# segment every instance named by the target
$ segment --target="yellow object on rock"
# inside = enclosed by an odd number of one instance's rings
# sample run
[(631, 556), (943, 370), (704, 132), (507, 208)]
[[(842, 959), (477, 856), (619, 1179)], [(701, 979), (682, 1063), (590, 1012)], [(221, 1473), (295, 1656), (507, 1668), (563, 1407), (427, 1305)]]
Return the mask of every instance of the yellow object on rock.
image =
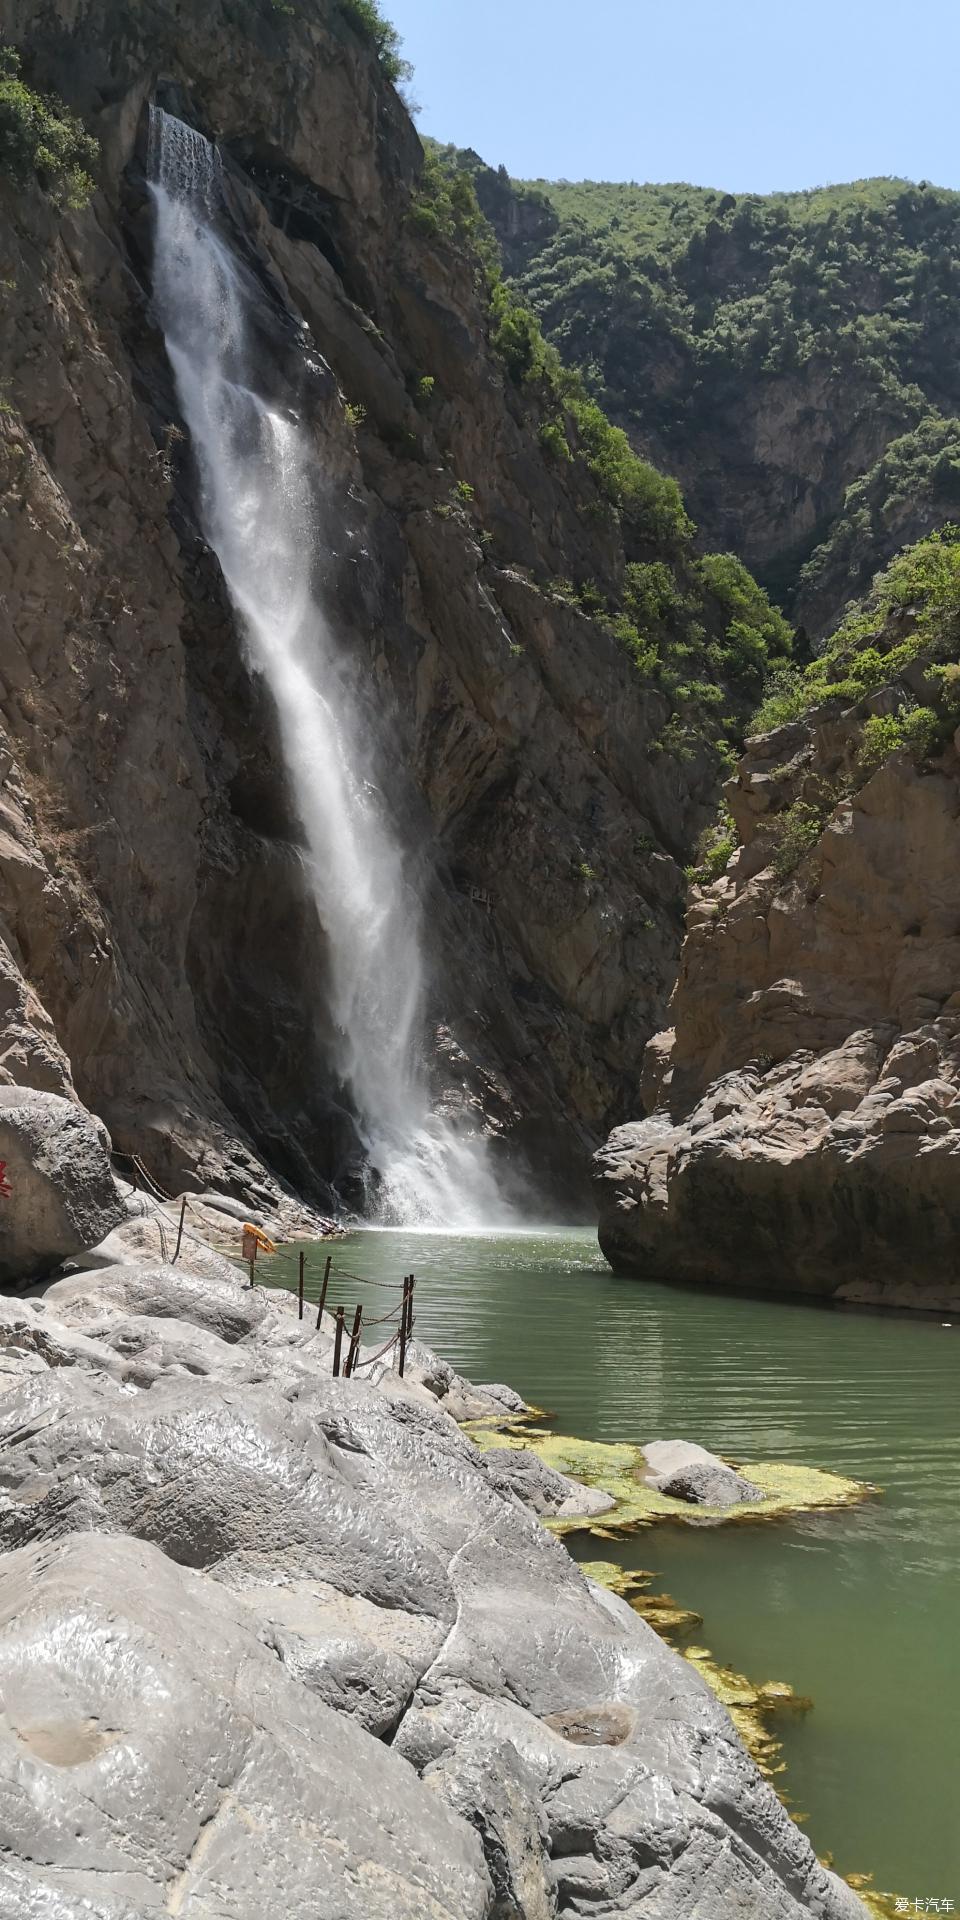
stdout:
[(242, 1257), (246, 1260), (255, 1259), (258, 1251), (273, 1253), (277, 1250), (275, 1244), (259, 1229), (250, 1223), (244, 1223), (242, 1230)]

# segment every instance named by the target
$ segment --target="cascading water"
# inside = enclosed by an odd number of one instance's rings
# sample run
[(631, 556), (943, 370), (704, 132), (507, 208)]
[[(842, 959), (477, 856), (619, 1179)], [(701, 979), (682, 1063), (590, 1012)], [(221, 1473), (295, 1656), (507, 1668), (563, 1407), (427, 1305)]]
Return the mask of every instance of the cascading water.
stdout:
[(369, 729), (361, 716), (345, 662), (313, 593), (312, 580), (319, 536), (311, 476), (311, 449), (293, 414), (257, 394), (249, 317), (251, 296), (239, 260), (216, 226), (222, 209), (221, 164), (216, 148), (183, 122), (153, 107), (150, 128), (150, 174), (156, 219), (154, 299), (199, 470), (203, 531), (218, 559), (255, 668), (265, 677), (275, 704), (289, 781), (304, 832), (309, 877), (329, 946), (332, 1014), (341, 1042), (340, 1072), (352, 1095), (371, 1165), (378, 1176), (377, 1212), (385, 1223), (464, 1227), (508, 1224), (513, 1214), (500, 1195), (479, 1138), (465, 1136), (433, 1110), (419, 1058), (423, 1035), (423, 965), (419, 906), (372, 774)]

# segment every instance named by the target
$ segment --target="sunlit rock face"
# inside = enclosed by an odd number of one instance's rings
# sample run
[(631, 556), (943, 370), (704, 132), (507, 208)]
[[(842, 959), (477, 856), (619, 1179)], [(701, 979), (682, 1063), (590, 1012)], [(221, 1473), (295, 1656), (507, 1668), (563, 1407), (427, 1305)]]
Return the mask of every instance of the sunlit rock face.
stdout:
[[(960, 1306), (960, 1188), (960, 866), (957, 862), (960, 758), (952, 740), (924, 764), (897, 752), (867, 778), (858, 760), (865, 722), (887, 694), (844, 709), (838, 701), (753, 742), (726, 791), (742, 842), (720, 881), (692, 892), (671, 1027), (647, 1051), (643, 1089), (649, 1117), (618, 1128), (595, 1160), (602, 1247), (618, 1269), (658, 1277), (922, 1307)], [(783, 813), (816, 795), (821, 824), (792, 872), (781, 876), (771, 864)]]
[(14, 1086), (0, 1087), (0, 1284), (21, 1283), (51, 1272), (62, 1261), (96, 1243), (121, 1222), (124, 1212), (108, 1157), (105, 1129), (76, 1102), (52, 1093)]
[(360, 1380), (331, 1377), (332, 1321), (301, 1323), (291, 1295), (246, 1287), (235, 1269), (208, 1253), (203, 1268), (122, 1264), (60, 1280), (0, 1306), (0, 1432), (5, 1464), (0, 1499), (0, 1766), (4, 1811), (0, 1913), (119, 1920), (156, 1913), (258, 1920), (265, 1908), (333, 1920), (574, 1920), (586, 1901), (600, 1918), (646, 1908), (668, 1920), (735, 1910), (756, 1920), (858, 1920), (860, 1901), (823, 1867), (741, 1745), (727, 1714), (695, 1671), (624, 1602), (593, 1583), (450, 1417), (450, 1406), (490, 1421), (507, 1417), (503, 1389), (474, 1388), (415, 1343), (403, 1382), (371, 1349)]
[(0, 190), (8, 289), (0, 316), (0, 491), (3, 820), (0, 932), (11, 955), (6, 1068), (20, 1081), (61, 1091), (69, 1082), (165, 1186), (195, 1183), (268, 1198), (278, 1175), (324, 1205), (330, 1180), (356, 1200), (364, 1158), (331, 1010), (331, 954), (305, 874), (305, 841), (270, 694), (243, 638), (199, 514), (197, 468), (152, 302), (155, 230), (148, 189), (147, 106), (152, 98), (220, 144), (234, 243), (248, 268), (257, 384), (268, 403), (295, 416), (310, 445), (321, 510), (312, 582), (377, 723), (376, 781), (420, 899), (423, 927), (425, 1060), (445, 1112), (533, 1163), (540, 1184), (579, 1204), (588, 1148), (628, 1113), (645, 1041), (662, 1022), (682, 930), (682, 865), (715, 797), (709, 760), (648, 753), (667, 711), (613, 638), (541, 589), (564, 575), (615, 590), (625, 561), (615, 518), (601, 515), (589, 473), (548, 459), (527, 403), (490, 350), (482, 289), (465, 254), (425, 236), (408, 214), (423, 156), (408, 114), (333, 0), (287, 13), (261, 0), (188, 11), (162, 0), (145, 12), (94, 0), (82, 9), (1, 0), (0, 34), (23, 49), (27, 78), (61, 93), (101, 141), (100, 191), (86, 210), (64, 215), (38, 190)]

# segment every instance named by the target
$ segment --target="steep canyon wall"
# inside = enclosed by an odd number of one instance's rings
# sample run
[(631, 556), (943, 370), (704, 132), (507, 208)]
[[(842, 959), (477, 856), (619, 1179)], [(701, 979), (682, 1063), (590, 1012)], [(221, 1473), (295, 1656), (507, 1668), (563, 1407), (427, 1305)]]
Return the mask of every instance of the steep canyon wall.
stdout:
[(40, 188), (0, 183), (4, 286), (0, 323), (0, 715), (3, 767), (0, 893), (5, 975), (2, 1068), (8, 1080), (77, 1093), (165, 1185), (218, 1184), (254, 1196), (285, 1180), (322, 1204), (330, 1182), (355, 1195), (360, 1151), (326, 1016), (326, 942), (304, 879), (302, 834), (285, 781), (272, 706), (247, 657), (197, 516), (196, 473), (151, 304), (152, 219), (145, 184), (145, 106), (155, 97), (220, 144), (237, 237), (259, 289), (263, 391), (297, 406), (312, 438), (325, 498), (323, 598), (380, 716), (383, 782), (400, 839), (412, 853), (430, 939), (429, 1064), (441, 1102), (529, 1163), (543, 1196), (578, 1184), (588, 1148), (629, 1112), (644, 1044), (661, 1020), (679, 949), (685, 857), (714, 800), (710, 756), (650, 754), (667, 709), (611, 635), (543, 591), (550, 579), (587, 572), (614, 594), (625, 562), (615, 518), (601, 512), (589, 473), (548, 461), (530, 409), (491, 350), (484, 296), (471, 257), (410, 221), (422, 150), (402, 103), (333, 0), (300, 13), (252, 0), (194, 10), (170, 0), (132, 9), (101, 0), (2, 1), (0, 36), (21, 50), (30, 84), (60, 93), (101, 142), (97, 190), (86, 209), (65, 212)]

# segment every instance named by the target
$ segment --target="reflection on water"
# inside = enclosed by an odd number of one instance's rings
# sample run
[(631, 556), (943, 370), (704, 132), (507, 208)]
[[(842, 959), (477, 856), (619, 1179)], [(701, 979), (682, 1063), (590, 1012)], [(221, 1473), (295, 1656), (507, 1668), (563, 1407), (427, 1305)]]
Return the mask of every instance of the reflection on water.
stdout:
[[(371, 1278), (417, 1274), (417, 1334), (475, 1380), (503, 1380), (556, 1415), (557, 1429), (606, 1440), (683, 1435), (739, 1460), (777, 1458), (826, 1467), (883, 1485), (885, 1497), (862, 1508), (770, 1526), (700, 1529), (673, 1526), (583, 1550), (654, 1568), (678, 1602), (705, 1615), (704, 1637), (719, 1658), (759, 1678), (782, 1678), (815, 1701), (815, 1712), (783, 1728), (790, 1798), (810, 1816), (807, 1830), (818, 1852), (832, 1851), (841, 1870), (873, 1869), (878, 1885), (923, 1898), (960, 1898), (960, 1837), (955, 1786), (960, 1670), (956, 1657), (956, 1582), (960, 1556), (960, 1449), (957, 1438), (960, 1326), (676, 1290), (612, 1277), (587, 1229), (523, 1235), (357, 1234), (334, 1257)], [(353, 1303), (357, 1288), (332, 1281), (328, 1300)], [(296, 1255), (270, 1264), (295, 1285)]]

